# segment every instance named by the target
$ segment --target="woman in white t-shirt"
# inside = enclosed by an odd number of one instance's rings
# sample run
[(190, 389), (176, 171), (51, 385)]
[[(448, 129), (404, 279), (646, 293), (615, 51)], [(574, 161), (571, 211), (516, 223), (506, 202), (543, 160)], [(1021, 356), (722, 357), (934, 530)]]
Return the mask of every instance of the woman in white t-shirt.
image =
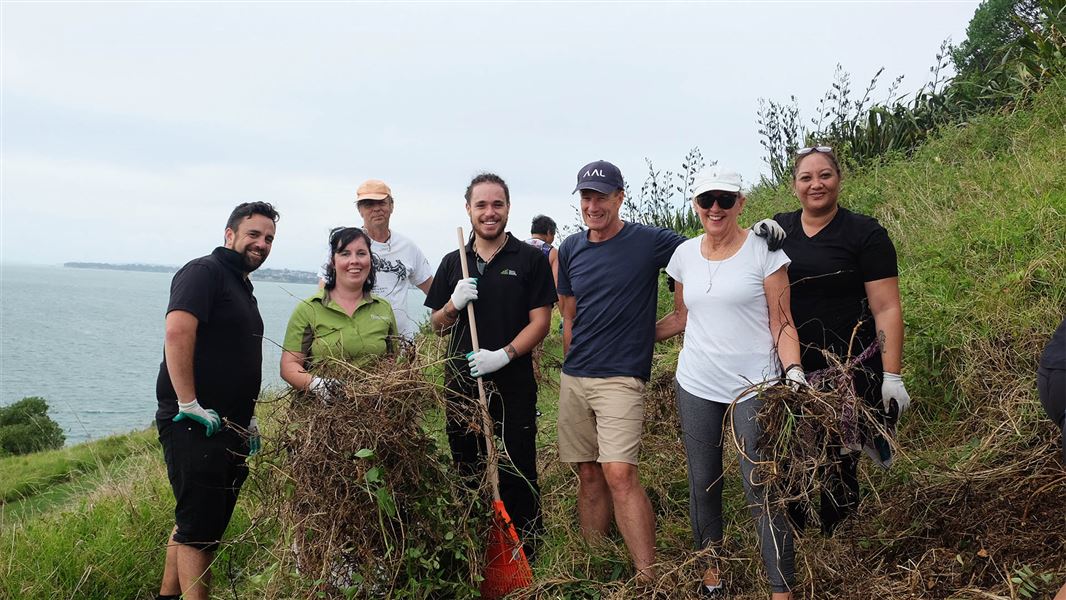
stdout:
[[(766, 514), (763, 488), (752, 483), (753, 460), (759, 460), (756, 445), (760, 432), (755, 416), (761, 403), (757, 394), (765, 382), (779, 382), (783, 373), (791, 386), (807, 385), (800, 364), (800, 349), (790, 313), (787, 268), (790, 261), (783, 251), (772, 252), (737, 222), (745, 202), (738, 173), (715, 166), (701, 172), (695, 182), (693, 206), (706, 232), (680, 245), (665, 270), (675, 281), (675, 310), (656, 324), (657, 341), (685, 332), (677, 369), (676, 386), (690, 480), (690, 519), (697, 549), (720, 546), (722, 539), (722, 448), (724, 415), (732, 403), (734, 431), (745, 449), (740, 458), (746, 496), (759, 530), (762, 554), (774, 600), (790, 599), (795, 577), (792, 533), (783, 511)], [(717, 565), (708, 567), (699, 590), (709, 597), (721, 593), (722, 586)]]

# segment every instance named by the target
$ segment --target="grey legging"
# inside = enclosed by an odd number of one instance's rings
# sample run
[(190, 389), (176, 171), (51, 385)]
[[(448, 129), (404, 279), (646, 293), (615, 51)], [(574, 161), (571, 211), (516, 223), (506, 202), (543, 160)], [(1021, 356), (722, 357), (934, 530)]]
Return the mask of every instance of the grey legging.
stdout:
[[(690, 518), (696, 548), (700, 549), (720, 544), (723, 538), (722, 495), (723, 484), (722, 451), (724, 416), (730, 405), (703, 399), (687, 392), (675, 382), (688, 468), (690, 495)], [(760, 536), (761, 553), (771, 587), (774, 592), (788, 592), (794, 583), (794, 550), (791, 528), (782, 509), (771, 510), (772, 517), (767, 517), (763, 504), (763, 487), (752, 484), (751, 477), (754, 466), (746, 457), (739, 456), (745, 494)], [(758, 457), (755, 446), (760, 431), (754, 418), (762, 402), (756, 397), (737, 404), (733, 410), (733, 421), (737, 437), (742, 440), (745, 454), (754, 458)]]

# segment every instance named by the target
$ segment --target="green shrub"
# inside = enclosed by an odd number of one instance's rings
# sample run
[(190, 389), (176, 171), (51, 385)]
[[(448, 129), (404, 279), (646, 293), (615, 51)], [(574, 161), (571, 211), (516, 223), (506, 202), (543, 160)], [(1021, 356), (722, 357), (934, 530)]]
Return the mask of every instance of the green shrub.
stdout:
[(27, 397), (9, 406), (0, 407), (0, 455), (12, 454), (19, 455), (62, 447), (65, 442), (65, 436), (58, 424), (47, 415), (48, 407), (46, 400), (39, 397)]

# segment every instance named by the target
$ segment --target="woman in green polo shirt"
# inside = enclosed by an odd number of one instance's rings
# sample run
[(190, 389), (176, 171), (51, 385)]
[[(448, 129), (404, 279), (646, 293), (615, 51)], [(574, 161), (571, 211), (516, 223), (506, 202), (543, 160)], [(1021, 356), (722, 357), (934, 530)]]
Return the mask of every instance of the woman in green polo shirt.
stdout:
[(397, 325), (393, 311), (387, 300), (370, 294), (375, 280), (369, 237), (361, 228), (347, 227), (334, 229), (329, 237), (330, 259), (326, 267), (325, 285), (318, 293), (298, 304), (289, 321), (283, 344), (284, 351), (281, 361), (281, 377), (296, 389), (312, 392), (320, 396), (328, 395), (332, 386), (329, 381), (313, 375), (314, 366), (327, 359), (358, 362), (367, 358), (384, 354), (392, 350), (391, 337), (397, 335)]

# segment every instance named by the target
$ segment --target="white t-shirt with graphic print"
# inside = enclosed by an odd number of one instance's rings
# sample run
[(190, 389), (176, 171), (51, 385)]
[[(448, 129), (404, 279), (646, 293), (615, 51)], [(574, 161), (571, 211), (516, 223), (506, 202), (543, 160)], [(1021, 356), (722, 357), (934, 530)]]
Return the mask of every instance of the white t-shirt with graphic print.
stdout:
[(686, 241), (677, 248), (665, 270), (670, 276), (683, 284), (683, 300), (689, 313), (676, 375), (679, 383), (687, 391), (701, 398), (726, 404), (741, 396), (744, 401), (753, 396), (751, 385), (780, 377), (781, 368), (771, 333), (764, 279), (791, 262), (783, 251), (770, 252), (762, 239), (746, 231), (747, 239), (733, 256), (721, 261), (711, 261), (704, 258), (700, 249), (703, 235)]

